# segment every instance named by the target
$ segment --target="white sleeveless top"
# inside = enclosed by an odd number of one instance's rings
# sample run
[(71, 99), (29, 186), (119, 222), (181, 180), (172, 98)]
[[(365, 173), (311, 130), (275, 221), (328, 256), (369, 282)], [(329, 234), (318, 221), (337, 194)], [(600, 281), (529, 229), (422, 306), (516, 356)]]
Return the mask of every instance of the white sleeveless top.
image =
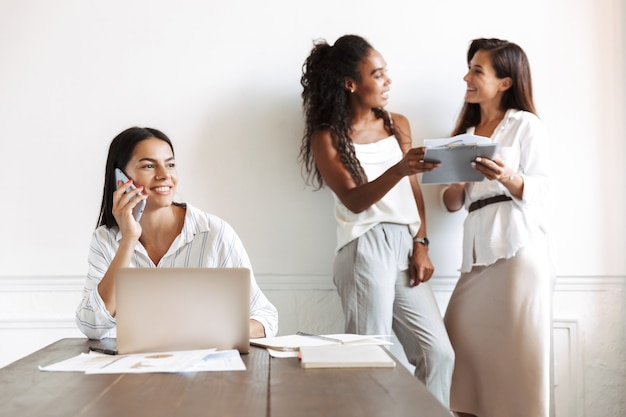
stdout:
[[(337, 221), (337, 241), (336, 252), (348, 243), (364, 234), (376, 225), (383, 222), (407, 225), (412, 236), (416, 235), (421, 225), (421, 221), (412, 188), (408, 176), (405, 176), (381, 199), (367, 209), (359, 213), (352, 212), (343, 205), (337, 196), (333, 193), (335, 204), (335, 217)], [(401, 160), (403, 156), (400, 146), (394, 135), (370, 144), (354, 144), (356, 155), (370, 182), (376, 179), (392, 166)]]

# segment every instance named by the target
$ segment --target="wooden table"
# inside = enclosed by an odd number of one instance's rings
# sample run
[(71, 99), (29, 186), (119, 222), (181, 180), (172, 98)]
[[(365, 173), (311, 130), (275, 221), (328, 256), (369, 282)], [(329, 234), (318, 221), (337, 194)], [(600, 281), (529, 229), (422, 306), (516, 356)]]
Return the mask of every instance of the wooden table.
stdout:
[(241, 356), (248, 370), (231, 372), (201, 372), (190, 374), (135, 374), (89, 375), (73, 372), (43, 372), (38, 370), (38, 365), (48, 365), (88, 351), (89, 341), (85, 339), (63, 339), (0, 370), (0, 416), (64, 416), (117, 416), (185, 417), (202, 416), (257, 416), (280, 417), (322, 416), (361, 417), (373, 416), (450, 417), (450, 413), (446, 411), (421, 383), (400, 364), (395, 368), (317, 369), (302, 369), (296, 358), (282, 359), (271, 358), (264, 349), (252, 347), (250, 353)]

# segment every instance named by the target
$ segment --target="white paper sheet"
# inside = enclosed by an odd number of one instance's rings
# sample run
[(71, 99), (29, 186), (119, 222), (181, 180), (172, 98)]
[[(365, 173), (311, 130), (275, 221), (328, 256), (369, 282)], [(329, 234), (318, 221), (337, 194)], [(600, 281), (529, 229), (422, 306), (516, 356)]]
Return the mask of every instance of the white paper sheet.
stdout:
[(265, 348), (271, 357), (276, 358), (285, 358), (298, 357), (299, 355), (299, 350), (293, 350), (285, 351), (277, 350), (269, 348)]
[(486, 137), (469, 134), (461, 134), (456, 136), (448, 138), (434, 139), (424, 139), (424, 147), (434, 147), (456, 145), (483, 144), (491, 143), (491, 139)]
[(74, 372), (82, 372), (89, 374), (136, 373), (167, 373), (190, 372), (223, 371), (240, 371), (246, 369), (238, 351), (234, 350), (218, 351), (214, 349), (162, 352), (121, 355), (108, 355), (95, 352), (83, 353), (71, 358), (46, 366), (39, 366), (40, 371)]

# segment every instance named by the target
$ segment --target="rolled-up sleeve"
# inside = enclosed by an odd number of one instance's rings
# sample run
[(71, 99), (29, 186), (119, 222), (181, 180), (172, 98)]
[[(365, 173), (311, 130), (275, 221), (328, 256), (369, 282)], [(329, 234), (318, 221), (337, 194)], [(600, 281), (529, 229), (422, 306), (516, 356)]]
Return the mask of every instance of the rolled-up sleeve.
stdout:
[(527, 123), (525, 124), (523, 133), (520, 136), (520, 166), (524, 180), (524, 189), (522, 199), (522, 204), (535, 205), (545, 205), (547, 201), (551, 200), (552, 189), (550, 153), (551, 154), (549, 135), (547, 129), (544, 124), (535, 117), (528, 117)]
[(278, 313), (275, 307), (267, 298), (258, 286), (254, 277), (252, 275), (250, 308), (251, 312), (251, 318), (259, 322), (264, 326), (266, 337), (272, 337), (276, 335), (278, 331)]
[(242, 242), (232, 227), (225, 221), (212, 217), (213, 227), (219, 229), (218, 233), (214, 234), (217, 238), (214, 243), (219, 260), (216, 266), (225, 267), (242, 267), (250, 269), (251, 273), (250, 300), (250, 318), (259, 322), (264, 326), (266, 337), (271, 337), (276, 335), (278, 331), (278, 313), (276, 308), (267, 298), (258, 285), (256, 281), (248, 255)]
[(92, 237), (88, 259), (88, 272), (80, 303), (76, 311), (76, 324), (80, 331), (86, 336), (91, 339), (101, 339), (107, 337), (115, 337), (116, 333), (115, 329), (116, 323), (115, 319), (111, 316), (106, 308), (97, 288), (99, 283), (103, 277), (111, 261), (111, 255), (106, 248), (111, 248), (111, 244), (103, 245), (102, 239), (112, 239), (113, 237), (102, 229), (97, 229), (94, 233)]

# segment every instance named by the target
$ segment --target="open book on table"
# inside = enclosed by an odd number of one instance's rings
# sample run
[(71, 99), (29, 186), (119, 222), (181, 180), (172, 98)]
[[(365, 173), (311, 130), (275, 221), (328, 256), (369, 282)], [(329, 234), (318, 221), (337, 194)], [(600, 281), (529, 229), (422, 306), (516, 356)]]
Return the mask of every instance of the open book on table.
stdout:
[(370, 335), (342, 334), (335, 334), (317, 335), (301, 333), (289, 335), (251, 339), (249, 344), (277, 351), (288, 351), (297, 352), (304, 346), (346, 345), (392, 345), (393, 343), (387, 340)]

